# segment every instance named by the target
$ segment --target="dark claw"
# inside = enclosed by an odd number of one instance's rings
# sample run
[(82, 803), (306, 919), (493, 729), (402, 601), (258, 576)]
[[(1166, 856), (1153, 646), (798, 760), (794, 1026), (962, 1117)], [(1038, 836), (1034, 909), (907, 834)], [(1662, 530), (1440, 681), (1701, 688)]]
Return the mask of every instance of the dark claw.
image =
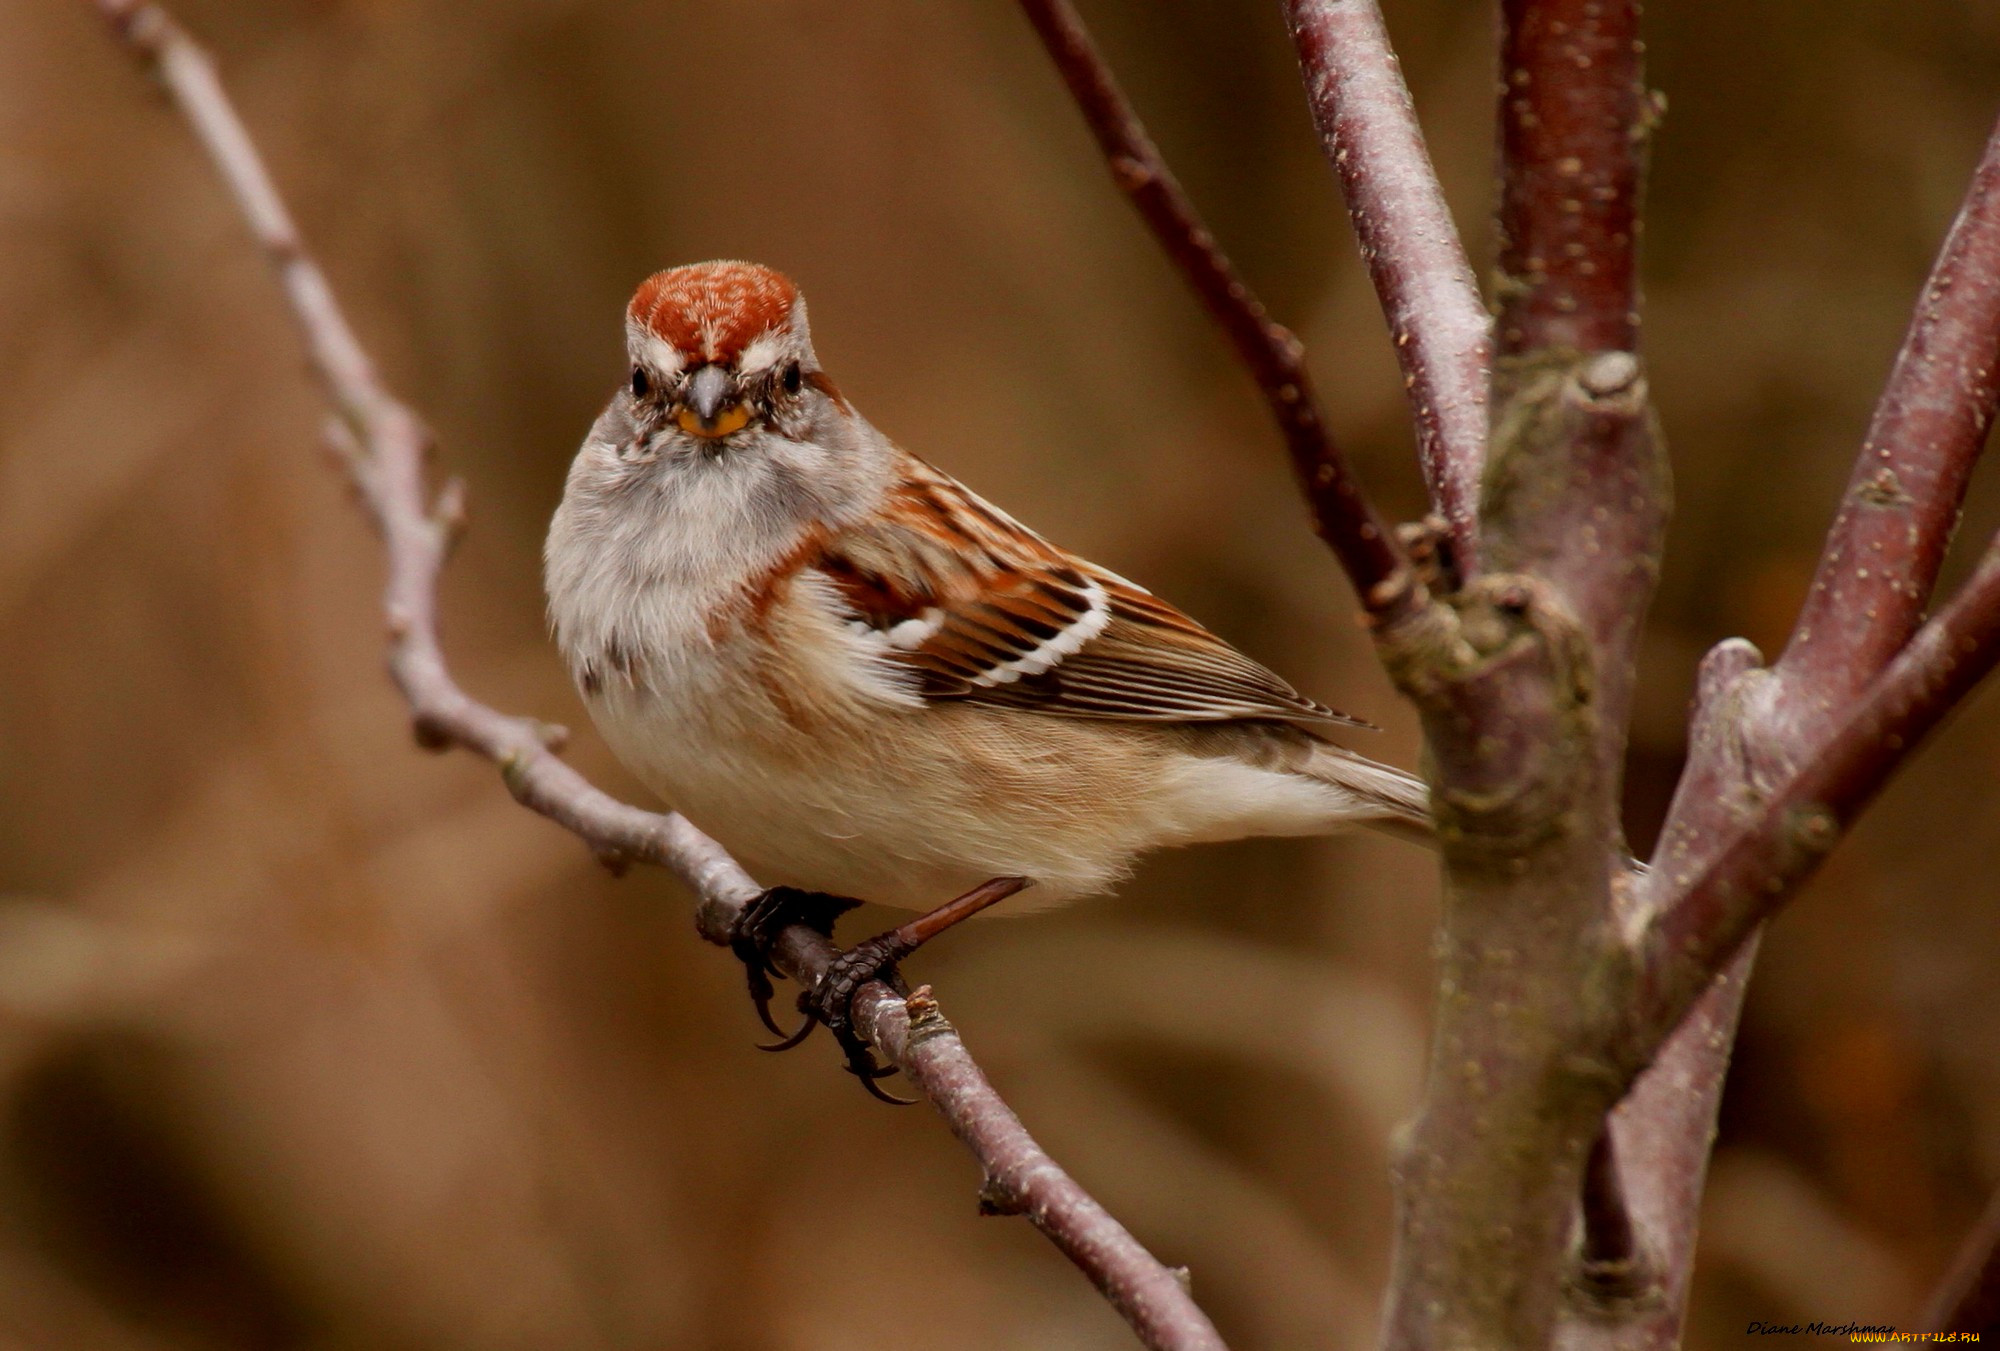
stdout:
[(768, 1052), (782, 1052), (793, 1049), (805, 1041), (818, 1025), (818, 1018), (813, 1014), (807, 1011), (799, 1028), (791, 1034), (781, 1036), (781, 1040), (775, 1043), (758, 1043), (758, 1049)]
[(810, 1030), (810, 1023), (798, 1033), (788, 1033), (774, 1022), (769, 1004), (776, 992), (771, 977), (778, 974), (771, 951), (781, 931), (798, 923), (830, 938), (836, 918), (861, 903), (852, 899), (778, 886), (760, 894), (739, 914), (730, 934), (730, 948), (744, 965), (749, 993), (761, 1022), (774, 1035), (781, 1038), (781, 1050), (797, 1045)]
[(770, 976), (777, 973), (767, 963), (749, 964), (752, 959), (746, 959), (746, 969), (748, 990), (758, 1018), (768, 1031), (781, 1038), (788, 1046), (797, 1044), (775, 1022), (771, 1015), (769, 1005), (776, 992)]
[(896, 1073), (894, 1066), (882, 1066), (852, 1023), (852, 1002), (860, 988), (872, 980), (880, 980), (899, 993), (908, 993), (895, 963), (911, 949), (893, 932), (857, 944), (837, 957), (811, 991), (801, 997), (801, 1008), (826, 1025), (843, 1052), (847, 1071), (857, 1076), (872, 1096), (897, 1105), (910, 1105), (915, 1100), (904, 1100), (881, 1090), (875, 1082)]
[(898, 1106), (909, 1106), (917, 1104), (917, 1099), (900, 1097), (881, 1089), (873, 1078), (864, 1077), (861, 1081), (867, 1092), (877, 1100), (889, 1105)]
[(873, 1098), (894, 1105), (914, 1105), (915, 1101), (884, 1092), (876, 1082), (899, 1072), (894, 1066), (882, 1066), (852, 1023), (852, 1003), (861, 986), (879, 980), (906, 997), (908, 992), (896, 964), (939, 933), (1029, 885), (1024, 877), (996, 878), (906, 924), (861, 943), (837, 956), (811, 990), (801, 993), (797, 1004), (806, 1021), (792, 1034), (777, 1027), (769, 1014), (769, 1002), (775, 991), (769, 977), (777, 973), (770, 956), (778, 934), (790, 924), (803, 923), (830, 939), (835, 918), (860, 903), (851, 899), (778, 887), (766, 892), (744, 909), (731, 934), (731, 947), (745, 964), (752, 998), (765, 1025), (782, 1040), (760, 1048), (769, 1051), (789, 1050), (806, 1040), (816, 1023), (825, 1023), (841, 1049), (847, 1071), (857, 1077)]

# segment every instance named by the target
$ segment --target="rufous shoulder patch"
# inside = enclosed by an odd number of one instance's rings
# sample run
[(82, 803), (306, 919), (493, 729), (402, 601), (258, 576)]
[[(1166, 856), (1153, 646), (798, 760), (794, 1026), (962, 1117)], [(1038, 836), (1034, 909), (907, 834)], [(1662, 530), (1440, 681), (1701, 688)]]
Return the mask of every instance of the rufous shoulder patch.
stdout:
[(798, 294), (795, 285), (785, 275), (761, 265), (738, 261), (715, 261), (667, 270), (652, 275), (640, 285), (627, 308), (630, 321), (678, 350), (689, 362), (733, 363), (755, 338), (787, 323)]

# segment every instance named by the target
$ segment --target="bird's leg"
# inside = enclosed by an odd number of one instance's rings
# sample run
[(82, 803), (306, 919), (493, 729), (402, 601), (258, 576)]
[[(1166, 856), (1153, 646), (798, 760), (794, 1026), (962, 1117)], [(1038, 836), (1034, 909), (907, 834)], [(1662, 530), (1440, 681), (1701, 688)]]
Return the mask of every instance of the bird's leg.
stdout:
[(801, 1041), (812, 1025), (809, 1021), (799, 1033), (789, 1035), (776, 1025), (770, 1013), (770, 1001), (776, 992), (770, 977), (779, 974), (773, 960), (773, 949), (779, 935), (787, 927), (800, 924), (830, 939), (837, 917), (861, 904), (858, 900), (781, 886), (767, 889), (744, 907), (731, 927), (728, 945), (745, 966), (749, 991), (760, 1020), (774, 1035), (787, 1039), (769, 1049), (787, 1049)]
[(902, 925), (867, 940), (838, 955), (810, 991), (801, 992), (799, 1006), (806, 1019), (799, 1032), (774, 1049), (788, 1049), (804, 1039), (815, 1022), (824, 1023), (840, 1045), (849, 1071), (857, 1076), (872, 1096), (890, 1103), (907, 1106), (910, 1101), (892, 1096), (878, 1087), (876, 1081), (896, 1071), (877, 1063), (871, 1049), (852, 1024), (852, 1004), (857, 991), (871, 980), (881, 980), (899, 993), (907, 993), (896, 964), (928, 941), (980, 911), (1024, 889), (1030, 882), (1024, 877), (995, 878)]

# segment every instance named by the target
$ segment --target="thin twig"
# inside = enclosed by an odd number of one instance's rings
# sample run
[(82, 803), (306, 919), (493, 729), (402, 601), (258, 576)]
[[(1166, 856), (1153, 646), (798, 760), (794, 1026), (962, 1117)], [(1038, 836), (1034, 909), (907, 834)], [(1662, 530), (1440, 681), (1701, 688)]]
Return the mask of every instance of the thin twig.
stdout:
[(1259, 387), (1286, 440), (1295, 471), (1312, 510), (1317, 531), (1339, 558), (1370, 617), (1389, 624), (1415, 610), (1422, 600), (1403, 551), (1332, 438), (1312, 386), (1298, 338), (1272, 318), (1220, 248), (1169, 169), (1068, 0), (1021, 0), (1022, 9), (1036, 30), (1100, 146), (1114, 178), (1218, 324)]
[(1420, 460), (1434, 509), (1445, 521), (1460, 576), (1477, 574), (1477, 516), (1486, 445), (1491, 322), (1430, 157), (1377, 0), (1287, 0), (1287, 13), (1310, 105), (1326, 157), (1340, 180), (1362, 255), (1386, 317), (1414, 415)]
[(1823, 745), (1706, 868), (1670, 879), (1679, 900), (1650, 921), (1641, 944), (1642, 988), (1632, 1033), (1648, 1055), (1757, 927), (1775, 913), (1824, 858), (1862, 809), (1928, 733), (1936, 727), (2000, 660), (2000, 539), (1995, 540), (1959, 594), (1920, 630), (1846, 713)]
[[(429, 437), (416, 415), (385, 388), (302, 240), (207, 53), (159, 6), (134, 0), (91, 0), (124, 43), (156, 72), (224, 178), (261, 249), (276, 268), (319, 379), (340, 416), (329, 437), (383, 538), (389, 571), (385, 600), (392, 675), (409, 704), (418, 740), (429, 748), (464, 747), (495, 762), (516, 799), (571, 830), (608, 861), (641, 860), (671, 869), (699, 898), (697, 925), (706, 940), (725, 945), (735, 918), (760, 889), (724, 850), (681, 817), (644, 811), (610, 798), (555, 756), (560, 729), (502, 713), (464, 694), (447, 670), (437, 633), (436, 582), (463, 514), (463, 489), (450, 482), (433, 499), (424, 480)], [(977, 1158), (988, 1181), (982, 1195), (1006, 1197), (1079, 1266), (1155, 1351), (1219, 1351), (1223, 1344), (1173, 1271), (1158, 1262), (1039, 1147), (992, 1088), (927, 993), (907, 1001), (881, 982), (870, 982), (854, 999), (855, 1023), (885, 1058), (899, 1066)], [(829, 940), (802, 925), (780, 934), (775, 953), (785, 970), (809, 988), (840, 953)]]
[(1789, 643), (1776, 667), (1785, 683), (1805, 683), (1821, 701), (1848, 699), (1903, 646), (1922, 618), (2000, 398), (2000, 126), (1995, 127), (1927, 282), (1878, 404)]
[(1971, 1332), (1983, 1335), (2000, 1334), (2000, 1193), (1996, 1193), (1984, 1213), (1965, 1237), (1947, 1273), (1927, 1303), (1918, 1321), (1918, 1329), (1933, 1332)]

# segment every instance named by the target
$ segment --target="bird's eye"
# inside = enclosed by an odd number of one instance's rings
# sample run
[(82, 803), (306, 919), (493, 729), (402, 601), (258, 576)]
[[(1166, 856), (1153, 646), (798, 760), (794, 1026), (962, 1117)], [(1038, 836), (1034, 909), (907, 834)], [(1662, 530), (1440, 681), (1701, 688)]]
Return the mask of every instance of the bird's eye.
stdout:
[(635, 367), (632, 372), (630, 382), (632, 392), (635, 397), (644, 398), (649, 392), (651, 387), (649, 379), (643, 368)]
[(797, 362), (791, 362), (785, 367), (782, 374), (782, 382), (785, 392), (789, 394), (795, 394), (799, 392), (802, 382), (802, 374), (800, 366)]

